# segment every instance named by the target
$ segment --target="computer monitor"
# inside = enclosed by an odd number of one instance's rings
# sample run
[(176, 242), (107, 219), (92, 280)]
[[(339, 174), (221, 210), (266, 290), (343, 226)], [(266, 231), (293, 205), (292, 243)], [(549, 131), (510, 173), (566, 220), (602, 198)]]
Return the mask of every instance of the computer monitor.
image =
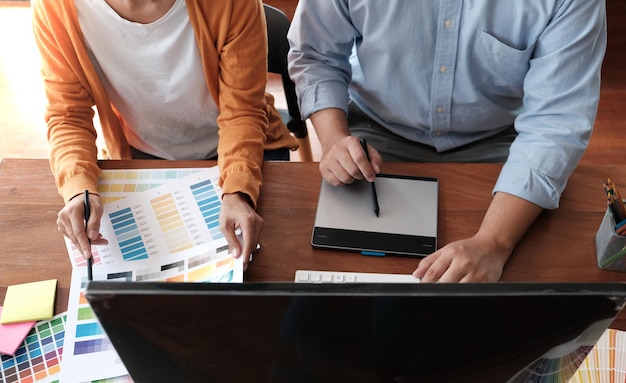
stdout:
[(121, 282), (93, 281), (86, 287), (86, 297), (132, 378), (137, 382), (316, 382), (524, 382), (553, 375), (553, 382), (567, 381), (622, 307), (626, 296), (626, 285), (619, 283), (499, 283), (465, 284), (323, 284), (265, 283), (228, 284)]

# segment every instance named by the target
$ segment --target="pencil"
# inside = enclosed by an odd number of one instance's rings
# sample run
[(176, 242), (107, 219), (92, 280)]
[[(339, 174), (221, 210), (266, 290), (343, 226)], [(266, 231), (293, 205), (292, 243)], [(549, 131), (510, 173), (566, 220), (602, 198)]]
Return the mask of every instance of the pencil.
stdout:
[(626, 219), (616, 224), (614, 228), (617, 234), (623, 236), (626, 234)]
[(614, 219), (616, 223), (620, 222), (626, 218), (626, 207), (625, 207), (620, 193), (618, 189), (610, 178), (603, 181), (603, 186), (607, 194), (607, 197), (609, 197), (613, 206), (612, 211), (614, 215)]
[(620, 193), (619, 190), (615, 184), (611, 182), (614, 195), (615, 195), (617, 207), (619, 211), (621, 216), (620, 215), (621, 220), (626, 219), (626, 207), (625, 207)]
[(614, 222), (620, 222), (620, 215), (614, 201), (615, 197), (611, 194), (607, 194), (607, 205), (611, 213)]
[(601, 261), (600, 266), (603, 268), (610, 264), (619, 258), (625, 255), (626, 255), (626, 248), (623, 248), (623, 249), (607, 258)]

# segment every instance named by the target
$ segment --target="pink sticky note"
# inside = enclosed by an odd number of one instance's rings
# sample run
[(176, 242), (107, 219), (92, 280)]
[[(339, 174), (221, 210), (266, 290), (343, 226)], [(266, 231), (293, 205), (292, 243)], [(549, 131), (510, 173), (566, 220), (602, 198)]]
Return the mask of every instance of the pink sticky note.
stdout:
[[(11, 355), (13, 355), (30, 331), (36, 322), (34, 321), (27, 322), (23, 322), (12, 324), (0, 324), (0, 353)], [(0, 306), (0, 316), (2, 312), (2, 306)]]

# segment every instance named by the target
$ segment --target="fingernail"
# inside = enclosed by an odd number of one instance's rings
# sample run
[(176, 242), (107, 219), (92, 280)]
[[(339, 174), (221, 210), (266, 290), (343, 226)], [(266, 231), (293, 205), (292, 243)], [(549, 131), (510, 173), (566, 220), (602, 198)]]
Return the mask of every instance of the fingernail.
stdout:
[(235, 247), (232, 251), (232, 255), (234, 258), (238, 258), (239, 256), (239, 250), (236, 248)]
[(84, 251), (83, 254), (83, 255), (85, 259), (89, 259), (90, 257), (90, 253), (88, 251)]

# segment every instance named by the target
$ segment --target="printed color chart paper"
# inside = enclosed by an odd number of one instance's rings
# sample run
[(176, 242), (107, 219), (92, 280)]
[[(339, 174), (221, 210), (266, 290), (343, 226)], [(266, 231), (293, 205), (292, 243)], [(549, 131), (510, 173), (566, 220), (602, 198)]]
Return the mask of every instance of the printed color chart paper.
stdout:
[(580, 366), (578, 370), (568, 383), (593, 383), (597, 382), (618, 383), (622, 383), (626, 382), (626, 332), (620, 331), (613, 329), (609, 329), (604, 332), (602, 336)]
[(64, 344), (66, 313), (55, 316), (51, 320), (37, 322), (28, 334), (13, 356), (5, 355), (0, 355), (0, 381), (6, 383), (55, 382), (60, 371), (61, 357)]
[(126, 197), (133, 193), (145, 191), (175, 180), (186, 177), (200, 170), (196, 168), (177, 168), (165, 169), (144, 169), (112, 170), (103, 170), (98, 180), (98, 192), (104, 204), (118, 200)]
[[(197, 246), (187, 251), (131, 262), (112, 264), (102, 264), (93, 267), (93, 280), (124, 281), (213, 282), (225, 282), (230, 283), (243, 282), (243, 256), (236, 260), (229, 254), (226, 241), (222, 238), (208, 244)], [(62, 381), (73, 382), (82, 382), (126, 375), (127, 371), (103, 330), (84, 296), (84, 290), (87, 283), (84, 268), (76, 268), (72, 274), (67, 317), (67, 330), (62, 370)]]
[(621, 347), (622, 355), (616, 355), (616, 345), (620, 342), (616, 341), (617, 333), (626, 334), (612, 329), (605, 330), (610, 324), (612, 320), (603, 320), (592, 324), (581, 334), (572, 340), (552, 349), (528, 366), (517, 376), (511, 379), (506, 383), (608, 383), (615, 382), (624, 383), (624, 368), (622, 364), (625, 356), (623, 343)]
[[(217, 167), (191, 170), (172, 170), (177, 176), (188, 174), (182, 178), (176, 178), (176, 182), (162, 183), (140, 193), (127, 191), (126, 197), (107, 204), (101, 222), (101, 232), (108, 241), (108, 245), (94, 246), (94, 264), (122, 262), (157, 257), (161, 254), (176, 253), (223, 237), (219, 229), (219, 211), (221, 207), (221, 190), (218, 186), (219, 171)], [(66, 243), (73, 266), (85, 266), (87, 262), (67, 238)]]
[[(101, 221), (101, 232), (108, 241), (107, 245), (93, 246), (94, 280), (196, 282), (243, 282), (243, 259), (234, 260), (228, 253), (228, 247), (219, 229), (219, 211), (221, 207), (221, 190), (218, 186), (219, 168), (215, 166), (210, 168), (116, 170), (104, 170), (99, 179), (99, 193), (106, 207)], [(73, 269), (67, 317), (67, 333), (63, 363), (63, 381), (82, 382), (96, 380), (100, 382), (123, 382), (127, 372), (96, 319), (83, 294), (86, 282), (86, 261), (70, 241), (65, 239)]]
[[(194, 168), (178, 168), (168, 169), (164, 168), (162, 169), (131, 169), (127, 170), (119, 169), (108, 169), (102, 170), (98, 180), (98, 192), (104, 205), (132, 195), (136, 193), (148, 190), (190, 175), (201, 170)], [(85, 266), (86, 262), (82, 256), (69, 239), (65, 238), (66, 246), (70, 255), (73, 265)], [(99, 247), (95, 246), (91, 249), (94, 260), (94, 265), (100, 263)]]

